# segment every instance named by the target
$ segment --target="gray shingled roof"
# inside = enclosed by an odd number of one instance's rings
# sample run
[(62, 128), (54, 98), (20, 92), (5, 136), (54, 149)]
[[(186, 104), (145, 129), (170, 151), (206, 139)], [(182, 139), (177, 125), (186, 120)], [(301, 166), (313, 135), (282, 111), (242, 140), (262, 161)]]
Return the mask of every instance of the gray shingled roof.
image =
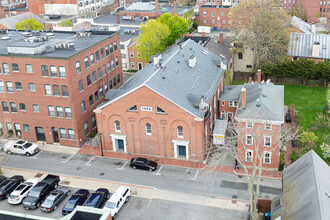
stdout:
[[(195, 116), (201, 119), (204, 117), (204, 112), (198, 108), (194, 107), (196, 99), (196, 97), (200, 99), (203, 95), (205, 103), (210, 103), (216, 90), (221, 78), (226, 70), (219, 68), (220, 61), (220, 57), (191, 40), (188, 40), (181, 44), (182, 50), (179, 45), (163, 54), (162, 55), (162, 68), (156, 68), (154, 64), (152, 63), (148, 65), (138, 72), (119, 89), (111, 89), (106, 95), (106, 102), (97, 107), (97, 109), (101, 109), (139, 88), (145, 86), (149, 88), (175, 104)], [(188, 65), (188, 60), (191, 55), (196, 55), (196, 66), (192, 68)]]
[[(53, 36), (49, 36), (49, 40), (41, 42), (36, 43), (32, 42), (25, 42), (24, 39), (29, 38), (22, 35), (23, 31), (10, 31), (5, 34), (0, 34), (0, 50), (0, 54), (8, 55), (7, 46), (17, 46), (22, 48), (29, 47), (34, 47), (38, 45), (48, 45), (46, 52), (42, 54), (32, 55), (25, 55), (28, 56), (41, 57), (64, 58), (68, 58), (77, 54), (84, 50), (85, 50), (94, 45), (98, 44), (103, 41), (113, 36), (119, 32), (103, 31), (91, 31), (92, 35), (91, 38), (77, 38), (76, 32), (65, 32), (61, 31), (47, 32), (40, 32), (40, 36), (35, 36), (38, 37), (48, 36), (47, 34), (53, 34)], [(57, 43), (73, 43), (75, 46), (75, 48), (71, 50), (58, 49), (54, 50), (54, 45)], [(1, 39), (6, 36), (11, 38), (7, 40)], [(13, 56), (18, 55), (17, 53)]]
[[(320, 34), (313, 34), (295, 33), (291, 33), (290, 38), (288, 52), (288, 56), (292, 56), (310, 58), (330, 59), (330, 48), (329, 50), (330, 42), (330, 35)], [(316, 42), (320, 43), (319, 55), (313, 57), (312, 55), (313, 43)]]
[(246, 88), (246, 108), (241, 110), (241, 101), (240, 101), (236, 112), (235, 119), (245, 119), (266, 120), (284, 122), (284, 86), (280, 85), (275, 85), (272, 83), (263, 83), (259, 84), (254, 83), (250, 84), (244, 84), (244, 88)]
[(0, 24), (4, 25), (5, 26), (9, 29), (15, 29), (15, 25), (20, 22), (27, 19), (35, 18), (36, 20), (37, 21), (43, 24), (43, 23), (47, 22), (45, 20), (34, 14), (30, 12), (28, 12), (14, 16), (12, 16), (5, 18), (0, 19)]
[(226, 85), (224, 86), (224, 90), (223, 92), (219, 98), (219, 100), (226, 101), (239, 101), (241, 93), (241, 89), (243, 88), (243, 85)]
[(283, 170), (283, 175), (282, 179), (283, 183), (282, 204), (281, 211), (281, 218), (287, 220), (301, 220), (305, 219), (330, 220), (330, 198), (325, 194), (326, 190), (330, 195), (330, 167), (312, 150), (311, 150), (287, 168)]
[(216, 54), (220, 54), (224, 56), (228, 63), (231, 60), (232, 54), (231, 54), (229, 45), (222, 45), (216, 42), (212, 39), (204, 46), (209, 49), (211, 51)]

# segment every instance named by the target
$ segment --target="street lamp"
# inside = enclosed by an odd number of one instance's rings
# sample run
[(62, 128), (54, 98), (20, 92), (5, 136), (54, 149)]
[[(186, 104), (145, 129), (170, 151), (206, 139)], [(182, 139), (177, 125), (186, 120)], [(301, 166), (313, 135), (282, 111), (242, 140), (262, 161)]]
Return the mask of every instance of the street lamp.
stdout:
[(101, 154), (103, 158), (104, 155), (103, 154), (102, 141), (101, 139), (102, 133), (99, 133), (99, 139), (101, 150)]

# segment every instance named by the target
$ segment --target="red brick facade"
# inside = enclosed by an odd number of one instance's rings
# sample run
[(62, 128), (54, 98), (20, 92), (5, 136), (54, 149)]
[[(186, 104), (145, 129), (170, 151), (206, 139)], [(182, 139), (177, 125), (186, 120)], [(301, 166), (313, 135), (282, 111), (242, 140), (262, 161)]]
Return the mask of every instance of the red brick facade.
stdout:
[[(44, 128), (45, 142), (50, 143), (58, 142), (62, 145), (80, 147), (92, 131), (94, 126), (92, 120), (94, 108), (103, 101), (107, 89), (113, 88), (117, 88), (123, 83), (122, 68), (120, 56), (120, 43), (119, 34), (116, 34), (67, 59), (54, 58), (38, 56), (27, 56), (1, 55), (1, 66), (0, 83), (3, 82), (4, 87), (4, 91), (0, 91), (1, 102), (6, 102), (8, 105), (8, 109), (0, 108), (0, 113), (1, 117), (0, 121), (4, 133), (8, 136), (7, 123), (11, 124), (13, 136), (32, 141), (37, 141), (36, 127)], [(100, 54), (100, 60), (86, 69), (84, 62), (84, 58), (94, 52), (94, 58), (96, 52), (110, 45), (114, 45), (116, 41), (117, 49), (102, 59)], [(64, 67), (66, 72), (66, 77), (58, 77), (42, 76), (41, 65), (47, 65), (50, 76), (50, 66), (56, 66), (58, 72), (60, 67)], [(86, 77), (95, 71), (97, 75), (97, 80), (88, 87)], [(107, 67), (107, 63), (113, 60), (114, 64), (117, 56), (119, 64), (110, 70), (106, 69), (106, 75), (103, 71), (103, 66)], [(3, 63), (9, 64), (10, 74), (4, 74)], [(45, 95), (45, 85), (50, 85), (51, 91), (51, 95)], [(69, 96), (63, 96), (62, 86), (67, 86)], [(32, 73), (26, 73), (26, 64), (30, 64), (32, 68)], [(49, 116), (49, 106), (54, 106), (54, 116)], [(84, 134), (84, 123), (88, 122), (88, 135)], [(81, 102), (85, 100), (86, 111), (82, 113)], [(65, 129), (66, 138), (60, 136), (60, 128)], [(80, 62), (81, 72), (77, 74), (76, 65), (78, 61)], [(58, 133), (58, 141), (55, 140), (53, 127), (57, 129)], [(12, 66), (13, 62), (18, 65), (19, 71), (13, 71)], [(39, 112), (33, 112), (33, 104), (39, 105)], [(79, 92), (79, 82), (81, 79), (83, 83), (83, 91)], [(73, 129), (74, 133), (74, 137), (69, 137), (68, 129)], [(8, 87), (7, 82), (12, 82), (12, 92), (8, 91)], [(16, 103), (17, 112), (11, 108), (10, 103)], [(66, 115), (65, 108), (71, 108), (71, 115)], [(31, 91), (30, 87), (30, 83), (35, 83), (35, 91)], [(94, 105), (90, 106), (89, 97), (92, 96)], [(20, 131), (14, 128), (16, 123), (20, 125)], [(25, 109), (21, 110), (20, 102), (25, 104)], [(55, 95), (55, 87), (59, 88), (59, 93)], [(95, 103), (95, 91), (99, 100)], [(100, 69), (102, 72), (102, 79), (98, 73)], [(28, 125), (29, 129), (24, 129), (24, 125)], [(59, 113), (57, 107), (62, 110), (63, 112)], [(116, 85), (112, 82), (116, 79)], [(19, 82), (20, 86), (14, 83)]]
[(202, 7), (200, 8), (199, 9), (199, 14), (195, 19), (199, 25), (204, 26), (216, 27), (218, 29), (223, 28), (230, 29), (230, 14), (231, 8), (225, 7), (227, 8), (219, 7), (220, 8), (214, 7)]
[(127, 65), (130, 65), (126, 68), (128, 69), (135, 70), (139, 70), (143, 68), (143, 67), (149, 63), (139, 57), (138, 51), (134, 48), (137, 46), (137, 40), (136, 42), (128, 46), (128, 56), (127, 61), (128, 59)]

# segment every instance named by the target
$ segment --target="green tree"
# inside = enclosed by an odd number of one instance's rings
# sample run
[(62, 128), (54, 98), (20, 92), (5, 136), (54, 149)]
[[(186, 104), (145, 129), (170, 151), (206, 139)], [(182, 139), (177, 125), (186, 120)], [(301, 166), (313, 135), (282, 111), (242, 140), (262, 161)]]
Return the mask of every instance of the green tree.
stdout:
[(43, 25), (41, 23), (37, 22), (35, 18), (30, 18), (32, 19), (27, 19), (23, 21), (18, 23), (15, 25), (15, 29), (22, 30), (41, 30), (43, 29)]
[(151, 56), (162, 52), (166, 49), (167, 45), (166, 44), (167, 40), (166, 40), (170, 34), (170, 31), (167, 25), (165, 25), (155, 20), (149, 20), (145, 25), (141, 24), (141, 29), (142, 33), (138, 36), (137, 40), (138, 44), (137, 49), (140, 53), (142, 58), (144, 58), (147, 62)]
[(305, 21), (307, 21), (307, 14), (303, 1), (297, 1), (297, 2), (291, 13), (292, 16), (295, 16)]
[(180, 17), (177, 15), (172, 16), (172, 14), (168, 13), (166, 13), (164, 14), (155, 20), (165, 25), (169, 28), (170, 32), (170, 35), (164, 40), (167, 47), (173, 45), (177, 39), (181, 38), (183, 34), (187, 32), (188, 30), (188, 23), (184, 18)]
[(313, 133), (315, 132), (307, 131), (303, 131), (301, 135), (300, 141), (305, 145), (306, 145), (312, 148), (315, 147), (315, 143), (318, 141), (318, 137)]
[(306, 85), (306, 83), (307, 79), (311, 79), (315, 77), (315, 72), (316, 74), (315, 67), (315, 62), (312, 60), (308, 60), (304, 58), (299, 59), (294, 61), (295, 68), (295, 72), (300, 74), (297, 76), (303, 80), (303, 84)]
[(60, 22), (60, 27), (72, 27), (73, 25), (71, 21), (69, 20), (64, 20)]
[(320, 63), (316, 64), (316, 74), (317, 78), (319, 78), (323, 79), (324, 86), (326, 87), (327, 85), (327, 83), (330, 79), (330, 63), (328, 62), (318, 62)]
[(326, 143), (323, 142), (321, 146), (320, 147), (323, 153), (324, 158), (330, 160), (330, 145)]
[(251, 48), (254, 54), (254, 68), (258, 67), (263, 61), (271, 61), (275, 63), (281, 60), (287, 59), (287, 51), (289, 39), (289, 35), (285, 27), (288, 16), (278, 5), (279, 1), (277, 0), (265, 0), (261, 1), (242, 1), (238, 6), (233, 8), (231, 12), (232, 13), (231, 22), (231, 28), (241, 32), (239, 39), (240, 42), (244, 43), (244, 46)]

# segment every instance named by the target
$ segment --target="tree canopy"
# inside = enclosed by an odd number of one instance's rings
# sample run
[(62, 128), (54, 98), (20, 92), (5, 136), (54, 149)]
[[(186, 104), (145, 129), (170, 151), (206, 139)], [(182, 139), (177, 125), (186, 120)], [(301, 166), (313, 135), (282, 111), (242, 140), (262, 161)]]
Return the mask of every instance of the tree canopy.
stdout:
[(258, 1), (254, 1), (243, 1), (236, 7), (232, 9), (231, 28), (243, 33), (239, 36), (239, 41), (253, 50), (254, 56), (254, 68), (258, 67), (260, 63), (267, 61), (278, 62), (276, 61), (286, 59), (288, 40), (289, 42), (289, 35), (285, 27), (285, 23), (289, 16), (277, 5), (280, 1), (276, 0), (270, 0)]
[(146, 24), (141, 26), (141, 30), (142, 32), (139, 36), (137, 40), (139, 45), (137, 48), (141, 55), (142, 58), (143, 56), (147, 62), (151, 56), (162, 52), (169, 46), (173, 45), (177, 39), (181, 38), (182, 35), (187, 32), (188, 28), (188, 24), (185, 19), (176, 15), (172, 16), (169, 12), (164, 14), (155, 20), (149, 20)]
[(22, 30), (41, 30), (43, 29), (43, 25), (41, 23), (37, 22), (35, 18), (30, 18), (32, 19), (27, 19), (23, 21), (18, 23), (15, 25), (15, 29)]
[(148, 61), (151, 56), (155, 54), (160, 53), (164, 50), (166, 49), (166, 40), (170, 34), (170, 30), (169, 30), (168, 26), (165, 25), (157, 21), (153, 20), (149, 20), (145, 25), (141, 25), (141, 28), (142, 34), (139, 35), (137, 39), (138, 44), (137, 48), (143, 58), (147, 61)]
[(73, 25), (71, 21), (69, 20), (64, 20), (60, 22), (60, 26), (63, 27), (72, 27)]

